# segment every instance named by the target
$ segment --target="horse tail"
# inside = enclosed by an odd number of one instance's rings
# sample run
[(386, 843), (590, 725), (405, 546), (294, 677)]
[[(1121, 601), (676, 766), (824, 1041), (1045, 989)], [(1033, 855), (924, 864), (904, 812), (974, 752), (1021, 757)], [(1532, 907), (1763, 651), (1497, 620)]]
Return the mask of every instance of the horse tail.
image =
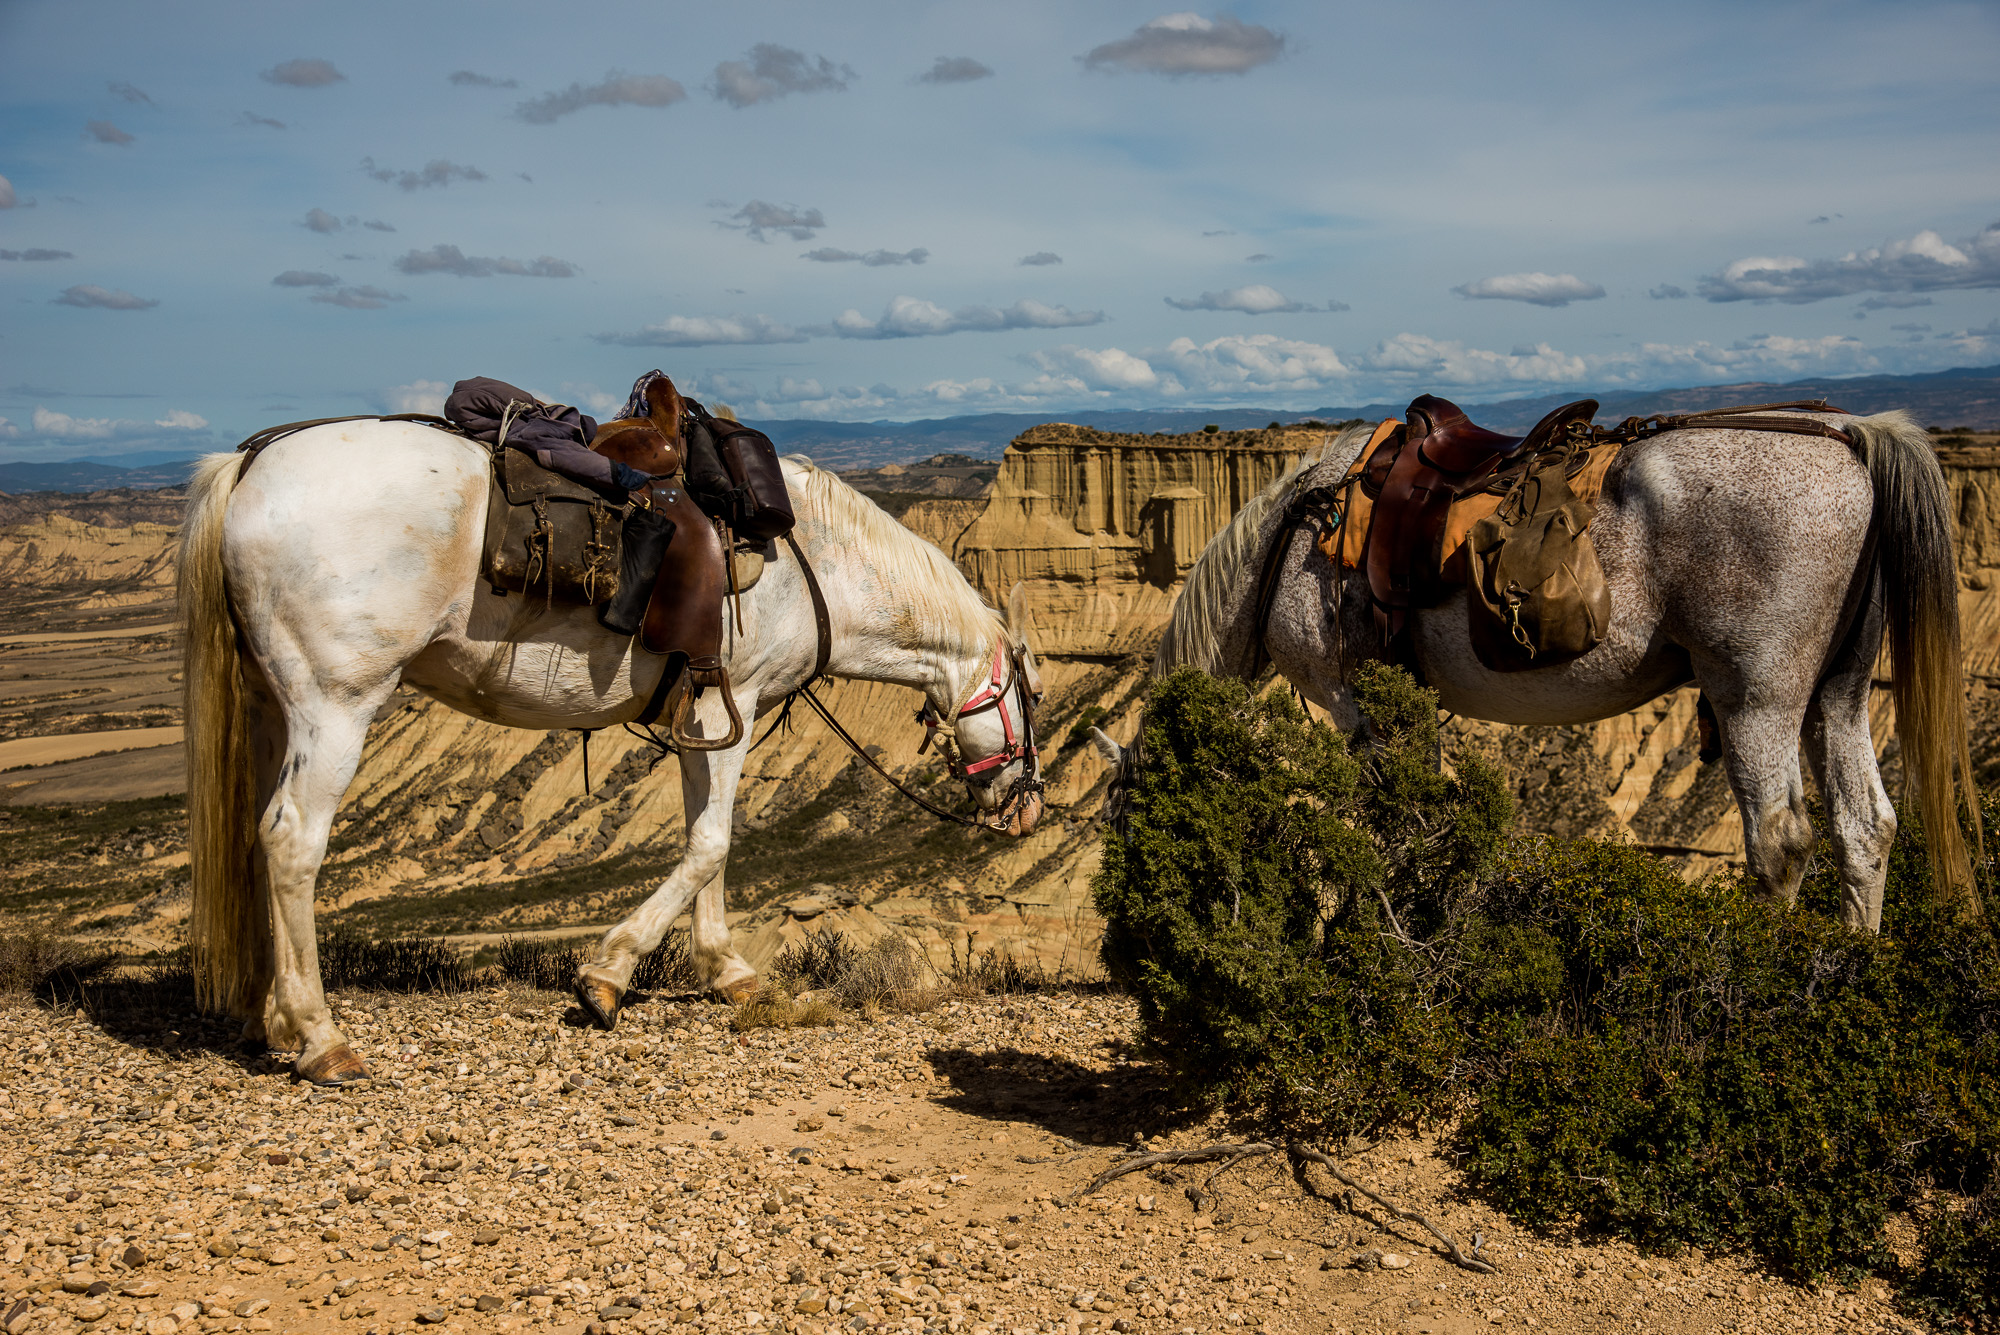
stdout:
[(255, 921), (254, 777), (238, 630), (230, 607), (221, 555), (224, 519), (243, 458), (236, 454), (211, 454), (198, 461), (185, 513), (176, 570), (183, 660), (183, 698), (186, 735), (189, 868), (191, 875), (190, 953), (199, 1004), (206, 1009), (236, 1012), (250, 1000), (246, 993), (260, 927)]
[(1872, 480), (1892, 666), (1893, 693), (1907, 792), (1914, 791), (1935, 883), (1963, 895), (1974, 912), (1983, 912), (1960, 825), (1960, 798), (1969, 814), (1974, 849), (1983, 857), (1983, 829), (1969, 750), (1958, 607), (1958, 583), (1950, 492), (1927, 433), (1903, 412), (1897, 411), (1840, 423), (1858, 441)]

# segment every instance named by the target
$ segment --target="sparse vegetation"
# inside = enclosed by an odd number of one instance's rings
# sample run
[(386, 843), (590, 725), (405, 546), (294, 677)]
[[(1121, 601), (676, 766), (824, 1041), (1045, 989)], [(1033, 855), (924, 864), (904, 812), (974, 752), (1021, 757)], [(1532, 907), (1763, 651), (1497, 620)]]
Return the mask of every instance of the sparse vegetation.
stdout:
[[(598, 938), (589, 935), (556, 940), (533, 940), (505, 937), (494, 952), (493, 965), (503, 977), (544, 991), (568, 992), (579, 968), (594, 952)], [(631, 979), (631, 989), (640, 992), (694, 989), (698, 984), (685, 934), (670, 931), (657, 950), (641, 959)]]
[(41, 930), (0, 935), (0, 994), (69, 992), (116, 964), (116, 955), (64, 936)]
[(337, 926), (322, 933), (318, 943), (321, 980), (328, 991), (350, 989), (395, 992), (459, 992), (473, 984), (473, 971), (469, 960), (459, 950), (440, 940), (412, 937), (373, 940), (350, 928)]

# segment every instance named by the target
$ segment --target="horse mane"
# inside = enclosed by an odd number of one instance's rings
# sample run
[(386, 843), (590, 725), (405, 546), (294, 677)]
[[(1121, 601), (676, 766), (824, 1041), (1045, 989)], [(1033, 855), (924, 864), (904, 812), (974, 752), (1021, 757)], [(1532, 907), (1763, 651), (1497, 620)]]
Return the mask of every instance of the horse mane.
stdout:
[[(1282, 505), (1298, 477), (1348, 447), (1356, 448), (1374, 430), (1374, 423), (1364, 423), (1342, 429), (1308, 452), (1259, 493), (1249, 499), (1210, 541), (1197, 559), (1174, 606), (1154, 660), (1152, 675), (1160, 678), (1185, 663), (1213, 675), (1225, 675), (1223, 633), (1244, 596), (1244, 569), (1261, 559), (1264, 533), (1271, 515)], [(1238, 675), (1243, 668), (1229, 665), (1227, 674)]]
[(797, 471), (799, 485), (794, 496), (834, 533), (852, 535), (865, 541), (884, 578), (912, 602), (919, 621), (950, 627), (969, 649), (991, 645), (1005, 631), (1001, 615), (982, 601), (958, 568), (941, 550), (904, 526), (868, 498), (803, 455), (785, 455), (785, 462)]

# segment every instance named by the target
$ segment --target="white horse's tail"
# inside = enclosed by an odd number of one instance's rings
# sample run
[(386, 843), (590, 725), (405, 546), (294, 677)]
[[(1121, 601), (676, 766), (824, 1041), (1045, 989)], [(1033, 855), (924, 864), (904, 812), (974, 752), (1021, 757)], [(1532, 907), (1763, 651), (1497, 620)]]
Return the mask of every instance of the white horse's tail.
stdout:
[(224, 518), (243, 458), (234, 454), (209, 454), (198, 462), (182, 527), (177, 576), (184, 677), (183, 686), (187, 768), (188, 842), (192, 904), (189, 925), (191, 959), (199, 1003), (206, 1009), (241, 1013), (251, 1001), (246, 992), (263, 926), (255, 922), (254, 776), (237, 627), (229, 604), (221, 556)]
[(1935, 883), (1963, 894), (1975, 912), (1982, 911), (1958, 817), (1961, 795), (1970, 814), (1974, 845), (1983, 857), (1983, 832), (1969, 749), (1959, 623), (1951, 495), (1927, 433), (1899, 411), (1840, 423), (1860, 444), (1873, 484), (1893, 676), (1893, 692), (1907, 789), (1916, 797)]

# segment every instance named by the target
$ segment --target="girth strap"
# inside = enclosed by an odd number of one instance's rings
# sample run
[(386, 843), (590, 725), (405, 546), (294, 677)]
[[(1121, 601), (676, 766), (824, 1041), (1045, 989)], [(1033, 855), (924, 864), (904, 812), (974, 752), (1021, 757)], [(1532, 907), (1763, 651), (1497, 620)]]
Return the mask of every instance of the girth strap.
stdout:
[(830, 660), (831, 648), (830, 619), (828, 608), (821, 587), (811, 566), (792, 532), (788, 531), (783, 535), (798, 562), (813, 604), (817, 645), (815, 666), (807, 686), (825, 675)]

